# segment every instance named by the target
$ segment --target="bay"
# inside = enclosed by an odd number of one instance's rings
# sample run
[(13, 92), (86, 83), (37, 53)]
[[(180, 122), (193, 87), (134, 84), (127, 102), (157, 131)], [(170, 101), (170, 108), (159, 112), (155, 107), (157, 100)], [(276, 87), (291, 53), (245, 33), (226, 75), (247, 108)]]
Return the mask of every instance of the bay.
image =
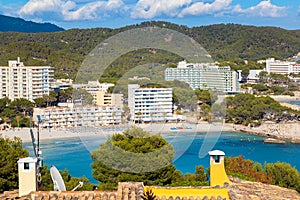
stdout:
[[(194, 173), (196, 165), (203, 165), (206, 169), (209, 165), (208, 150), (218, 149), (224, 151), (227, 156), (237, 156), (242, 155), (244, 158), (253, 160), (259, 162), (263, 165), (265, 162), (272, 163), (279, 161), (289, 163), (300, 171), (300, 164), (299, 160), (300, 156), (300, 144), (294, 144), (290, 143), (282, 144), (266, 144), (262, 141), (266, 138), (242, 133), (224, 132), (220, 135), (201, 133), (182, 132), (161, 134), (166, 140), (174, 146), (175, 156), (173, 163), (182, 173)], [(49, 167), (54, 164), (60, 170), (67, 169), (72, 176), (79, 177), (84, 176), (90, 179), (94, 183), (98, 183), (92, 176), (92, 170), (91, 166), (92, 160), (89, 152), (98, 148), (100, 144), (106, 141), (107, 137), (103, 136), (98, 138), (92, 137), (88, 137), (47, 140), (41, 141), (41, 147), (44, 163)], [(24, 143), (23, 146), (29, 150), (32, 156), (32, 147), (31, 143)], [(206, 151), (204, 156), (200, 152), (200, 150), (203, 154), (203, 149)], [(205, 148), (211, 146), (214, 148), (209, 149)]]

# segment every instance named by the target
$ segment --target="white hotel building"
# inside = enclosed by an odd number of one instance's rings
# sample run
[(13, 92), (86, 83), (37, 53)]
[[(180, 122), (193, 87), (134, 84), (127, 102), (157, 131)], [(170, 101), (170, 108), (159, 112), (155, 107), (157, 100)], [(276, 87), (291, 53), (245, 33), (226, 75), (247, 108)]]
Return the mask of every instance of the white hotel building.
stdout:
[(287, 74), (296, 73), (300, 73), (300, 65), (295, 62), (283, 61), (279, 60), (275, 60), (275, 58), (270, 58), (266, 59), (266, 67), (265, 71), (269, 73)]
[(40, 126), (44, 128), (72, 127), (83, 127), (81, 126), (87, 127), (102, 126), (114, 124), (121, 124), (121, 113), (122, 111), (120, 107), (112, 106), (89, 106), (79, 107), (65, 106), (63, 107), (56, 107), (38, 108), (34, 108), (33, 119), (37, 119), (36, 115), (40, 115), (42, 120)]
[(50, 84), (53, 80), (53, 69), (49, 66), (24, 66), (23, 62), (20, 62), (20, 57), (16, 60), (8, 61), (8, 66), (0, 66), (0, 98), (7, 97), (11, 100), (14, 100), (18, 98), (24, 98), (32, 101), (37, 98), (42, 97), (43, 94), (49, 94), (50, 88)]
[(172, 120), (172, 88), (140, 88), (140, 86), (136, 84), (128, 84), (128, 105), (130, 109), (131, 120), (135, 122), (162, 122)]
[(238, 74), (237, 72), (231, 70), (229, 66), (221, 67), (208, 63), (188, 63), (185, 61), (181, 61), (183, 62), (179, 62), (177, 68), (167, 68), (165, 71), (165, 80), (168, 81), (179, 80), (188, 83), (193, 90), (198, 88), (201, 89), (210, 89), (213, 91), (230, 92), (234, 92), (239, 91)]

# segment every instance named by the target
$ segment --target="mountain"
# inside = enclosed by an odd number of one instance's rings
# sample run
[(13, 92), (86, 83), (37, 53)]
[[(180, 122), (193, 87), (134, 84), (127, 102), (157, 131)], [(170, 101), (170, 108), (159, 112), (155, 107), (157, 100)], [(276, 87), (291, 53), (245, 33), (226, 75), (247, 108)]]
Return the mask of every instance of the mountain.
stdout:
[[(55, 67), (55, 77), (74, 78), (86, 55), (104, 40), (123, 31), (142, 27), (155, 26), (172, 29), (187, 35), (194, 39), (205, 48), (215, 61), (234, 61), (239, 66), (244, 65), (244, 59), (254, 63), (258, 60), (270, 57), (275, 57), (279, 59), (284, 59), (292, 56), (300, 52), (300, 30), (287, 30), (275, 27), (264, 27), (248, 26), (236, 24), (221, 24), (188, 28), (190, 27), (164, 22), (158, 22), (145, 22), (138, 25), (128, 26), (116, 29), (104, 28), (80, 29), (73, 29), (52, 33), (36, 33), (0, 32), (0, 65), (7, 65), (7, 61), (11, 59), (15, 59), (19, 56), (26, 65), (49, 65)], [(155, 55), (148, 50), (138, 50), (122, 56), (113, 63), (114, 68), (106, 76), (117, 78), (126, 70), (131, 67), (148, 63), (175, 63), (182, 59), (178, 56), (169, 53), (165, 51), (157, 51)]]
[(0, 27), (0, 31), (5, 32), (9, 31), (20, 32), (54, 32), (63, 31), (64, 29), (57, 26), (53, 24), (49, 23), (38, 23), (30, 21), (25, 21), (24, 19), (0, 15), (0, 22), (1, 26)]

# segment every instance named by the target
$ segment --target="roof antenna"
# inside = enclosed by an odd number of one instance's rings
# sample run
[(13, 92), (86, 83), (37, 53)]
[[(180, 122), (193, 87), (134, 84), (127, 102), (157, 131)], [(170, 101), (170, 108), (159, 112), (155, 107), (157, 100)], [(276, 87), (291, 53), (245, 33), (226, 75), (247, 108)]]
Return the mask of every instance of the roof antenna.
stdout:
[[(66, 191), (66, 187), (64, 182), (60, 173), (55, 166), (52, 165), (50, 168), (50, 173), (52, 180), (54, 184), (54, 190), (57, 191)], [(77, 189), (82, 187), (83, 186), (83, 182), (80, 181), (78, 185), (74, 188), (71, 190), (74, 191)]]
[(37, 172), (36, 176), (39, 187), (40, 186), (42, 182), (41, 176), (40, 169), (41, 168), (43, 164), (41, 156), (42, 152), (40, 149), (40, 142), (39, 138), (40, 132), (40, 127), (39, 127), (42, 120), (40, 115), (37, 115), (37, 122), (38, 126), (37, 127), (37, 142), (35, 139), (33, 131), (32, 115), (33, 115), (31, 110), (30, 113), (30, 133), (33, 147), (33, 151), (35, 156), (37, 159)]

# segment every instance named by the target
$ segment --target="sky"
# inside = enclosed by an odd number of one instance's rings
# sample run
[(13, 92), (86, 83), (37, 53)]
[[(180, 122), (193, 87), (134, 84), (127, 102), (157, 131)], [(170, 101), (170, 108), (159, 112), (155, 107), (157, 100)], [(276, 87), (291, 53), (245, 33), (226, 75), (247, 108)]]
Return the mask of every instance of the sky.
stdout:
[(300, 29), (300, 0), (13, 0), (0, 0), (0, 14), (15, 17), (20, 17), (24, 19), (39, 22), (48, 22), (53, 23), (65, 29), (78, 28), (88, 28), (103, 27), (116, 28), (134, 24), (138, 24), (144, 21), (149, 21), (156, 20), (170, 22), (191, 27), (214, 24), (227, 23), (261, 26), (274, 26), (292, 30)]

